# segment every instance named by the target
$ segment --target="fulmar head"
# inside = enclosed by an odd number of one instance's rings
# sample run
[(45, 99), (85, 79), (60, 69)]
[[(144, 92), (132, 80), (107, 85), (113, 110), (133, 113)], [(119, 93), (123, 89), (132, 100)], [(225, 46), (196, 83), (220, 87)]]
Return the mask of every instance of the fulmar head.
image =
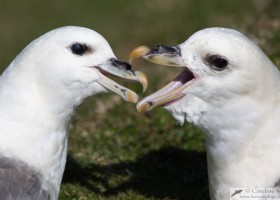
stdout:
[(137, 94), (127, 88), (123, 87), (107, 77), (106, 75), (111, 74), (126, 79), (141, 82), (145, 90), (147, 86), (147, 81), (145, 75), (140, 72), (132, 70), (130, 65), (125, 62), (118, 61), (107, 41), (98, 33), (90, 29), (79, 27), (68, 26), (56, 29), (47, 33), (35, 40), (26, 47), (13, 62), (9, 67), (7, 71), (20, 71), (24, 73), (16, 73), (17, 75), (22, 74), (29, 78), (31, 83), (33, 78), (36, 79), (36, 84), (40, 84), (46, 88), (48, 86), (55, 91), (64, 92), (65, 94), (69, 93), (68, 97), (76, 99), (76, 104), (78, 104), (86, 97), (94, 94), (108, 91), (112, 91), (123, 97), (126, 101), (133, 102), (137, 102), (138, 98)]
[(150, 61), (158, 64), (183, 68), (183, 70), (173, 81), (163, 88), (138, 102), (137, 108), (140, 112), (150, 110), (157, 106), (161, 105), (171, 112), (176, 119), (182, 124), (186, 117), (189, 121), (201, 126), (207, 126), (200, 120), (208, 115), (205, 114), (221, 109), (229, 107), (234, 108), (237, 101), (250, 101), (245, 100), (248, 95), (253, 95), (256, 101), (268, 97), (267, 85), (277, 85), (279, 81), (275, 78), (273, 74), (278, 74), (276, 68), (257, 46), (242, 34), (232, 29), (220, 28), (209, 28), (197, 32), (182, 44), (172, 47), (160, 45), (153, 49), (143, 46), (137, 48), (130, 54), (130, 63), (134, 59), (141, 56)]

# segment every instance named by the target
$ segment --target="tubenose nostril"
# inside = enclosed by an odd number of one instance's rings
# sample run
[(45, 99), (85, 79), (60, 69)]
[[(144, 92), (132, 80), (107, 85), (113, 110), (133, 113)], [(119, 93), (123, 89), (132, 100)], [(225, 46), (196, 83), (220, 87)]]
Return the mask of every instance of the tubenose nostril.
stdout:
[(163, 45), (162, 44), (158, 44), (157, 47), (159, 49), (161, 49)]
[(169, 53), (173, 54), (174, 53), (178, 53), (180, 56), (180, 51), (178, 47), (174, 47), (168, 46), (162, 44), (158, 44), (157, 47), (151, 50), (150, 53)]
[(125, 65), (125, 69), (127, 70), (131, 70), (132, 68), (130, 64), (125, 62), (124, 61)]
[(110, 60), (114, 66), (121, 68), (123, 68), (127, 70), (131, 70), (132, 68), (130, 64), (129, 63), (120, 61), (116, 59), (113, 58), (111, 59)]
[(177, 52), (177, 49), (173, 47), (165, 46), (163, 47), (169, 52), (173, 53)]
[(166, 48), (167, 49), (165, 45), (161, 44), (159, 44), (157, 48), (158, 48), (158, 51), (162, 53), (166, 52)]

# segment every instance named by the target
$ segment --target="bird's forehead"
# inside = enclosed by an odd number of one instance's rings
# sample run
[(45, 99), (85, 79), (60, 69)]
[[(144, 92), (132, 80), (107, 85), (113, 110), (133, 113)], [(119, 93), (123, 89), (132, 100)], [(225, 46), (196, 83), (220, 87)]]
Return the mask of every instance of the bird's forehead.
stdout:
[(199, 31), (192, 35), (189, 39), (191, 41), (195, 41), (199, 40), (204, 41), (215, 42), (219, 40), (226, 41), (236, 41), (234, 42), (242, 41), (246, 40), (246, 37), (242, 34), (239, 32), (235, 30), (223, 28), (207, 28), (209, 29), (204, 29)]
[(248, 40), (245, 36), (238, 32), (234, 30), (222, 28), (210, 28), (208, 29), (204, 29), (195, 33), (186, 41), (182, 44), (181, 43), (182, 48), (194, 51), (198, 53), (207, 53), (226, 54), (230, 54), (242, 46), (243, 48), (247, 46), (248, 42)]
[(40, 38), (40, 39), (45, 41), (48, 42), (55, 42), (53, 43), (64, 45), (68, 45), (72, 43), (77, 42), (95, 45), (104, 45), (109, 46), (109, 45), (105, 39), (98, 33), (90, 29), (85, 28), (81, 27), (74, 27), (70, 26), (68, 27), (64, 27), (56, 29), (47, 33)]

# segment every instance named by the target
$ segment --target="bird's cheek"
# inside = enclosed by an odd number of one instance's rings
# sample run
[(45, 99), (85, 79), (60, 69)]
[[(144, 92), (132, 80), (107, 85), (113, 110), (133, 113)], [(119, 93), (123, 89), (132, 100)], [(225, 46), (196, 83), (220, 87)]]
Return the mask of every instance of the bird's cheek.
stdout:
[(97, 82), (93, 82), (89, 84), (81, 84), (78, 90), (79, 90), (79, 95), (81, 99), (84, 99), (91, 96), (102, 93), (107, 93), (108, 91), (108, 90), (98, 83)]
[(88, 88), (87, 86), (87, 88), (90, 94), (90, 96), (101, 93), (107, 93), (110, 91), (108, 90), (100, 84), (98, 82), (94, 82), (90, 84)]
[(77, 74), (77, 80), (79, 80), (85, 84), (91, 84), (98, 81), (100, 79), (100, 75), (99, 77), (97, 70), (94, 68), (88, 67), (84, 69), (83, 69), (80, 74)]

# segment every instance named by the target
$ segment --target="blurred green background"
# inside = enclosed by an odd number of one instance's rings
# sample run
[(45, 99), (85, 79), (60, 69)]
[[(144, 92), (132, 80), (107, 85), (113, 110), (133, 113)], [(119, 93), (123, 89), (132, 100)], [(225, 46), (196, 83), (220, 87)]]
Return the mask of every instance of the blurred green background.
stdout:
[[(206, 157), (204, 145), (204, 135), (197, 129), (189, 124), (178, 126), (170, 114), (161, 108), (154, 109), (151, 113), (137, 113), (134, 104), (125, 103), (122, 99), (114, 94), (104, 94), (89, 99), (79, 108), (70, 125), (68, 158), (60, 195), (61, 200), (73, 199), (80, 200), (88, 199), (111, 200), (146, 200), (171, 199), (175, 200), (196, 199), (209, 199), (208, 192)], [(176, 0), (144, 0), (140, 1), (116, 0), (99, 1), (95, 0), (50, 0), (46, 1), (38, 0), (12, 0), (6, 1), (2, 0), (0, 4), (0, 66), (1, 72), (27, 44), (42, 34), (57, 27), (72, 25), (88, 27), (97, 31), (107, 39), (117, 56), (121, 60), (127, 60), (129, 52), (135, 47), (142, 45), (154, 46), (159, 43), (170, 45), (176, 45), (184, 41), (193, 33), (203, 28), (219, 26), (234, 28), (244, 33), (258, 44), (272, 60), (275, 64), (280, 65), (280, 2), (276, 0)], [(154, 65), (138, 59), (134, 66), (148, 74), (150, 85), (148, 91), (142, 95), (140, 85), (121, 82), (139, 93), (142, 97), (161, 87), (170, 81), (178, 71)]]

